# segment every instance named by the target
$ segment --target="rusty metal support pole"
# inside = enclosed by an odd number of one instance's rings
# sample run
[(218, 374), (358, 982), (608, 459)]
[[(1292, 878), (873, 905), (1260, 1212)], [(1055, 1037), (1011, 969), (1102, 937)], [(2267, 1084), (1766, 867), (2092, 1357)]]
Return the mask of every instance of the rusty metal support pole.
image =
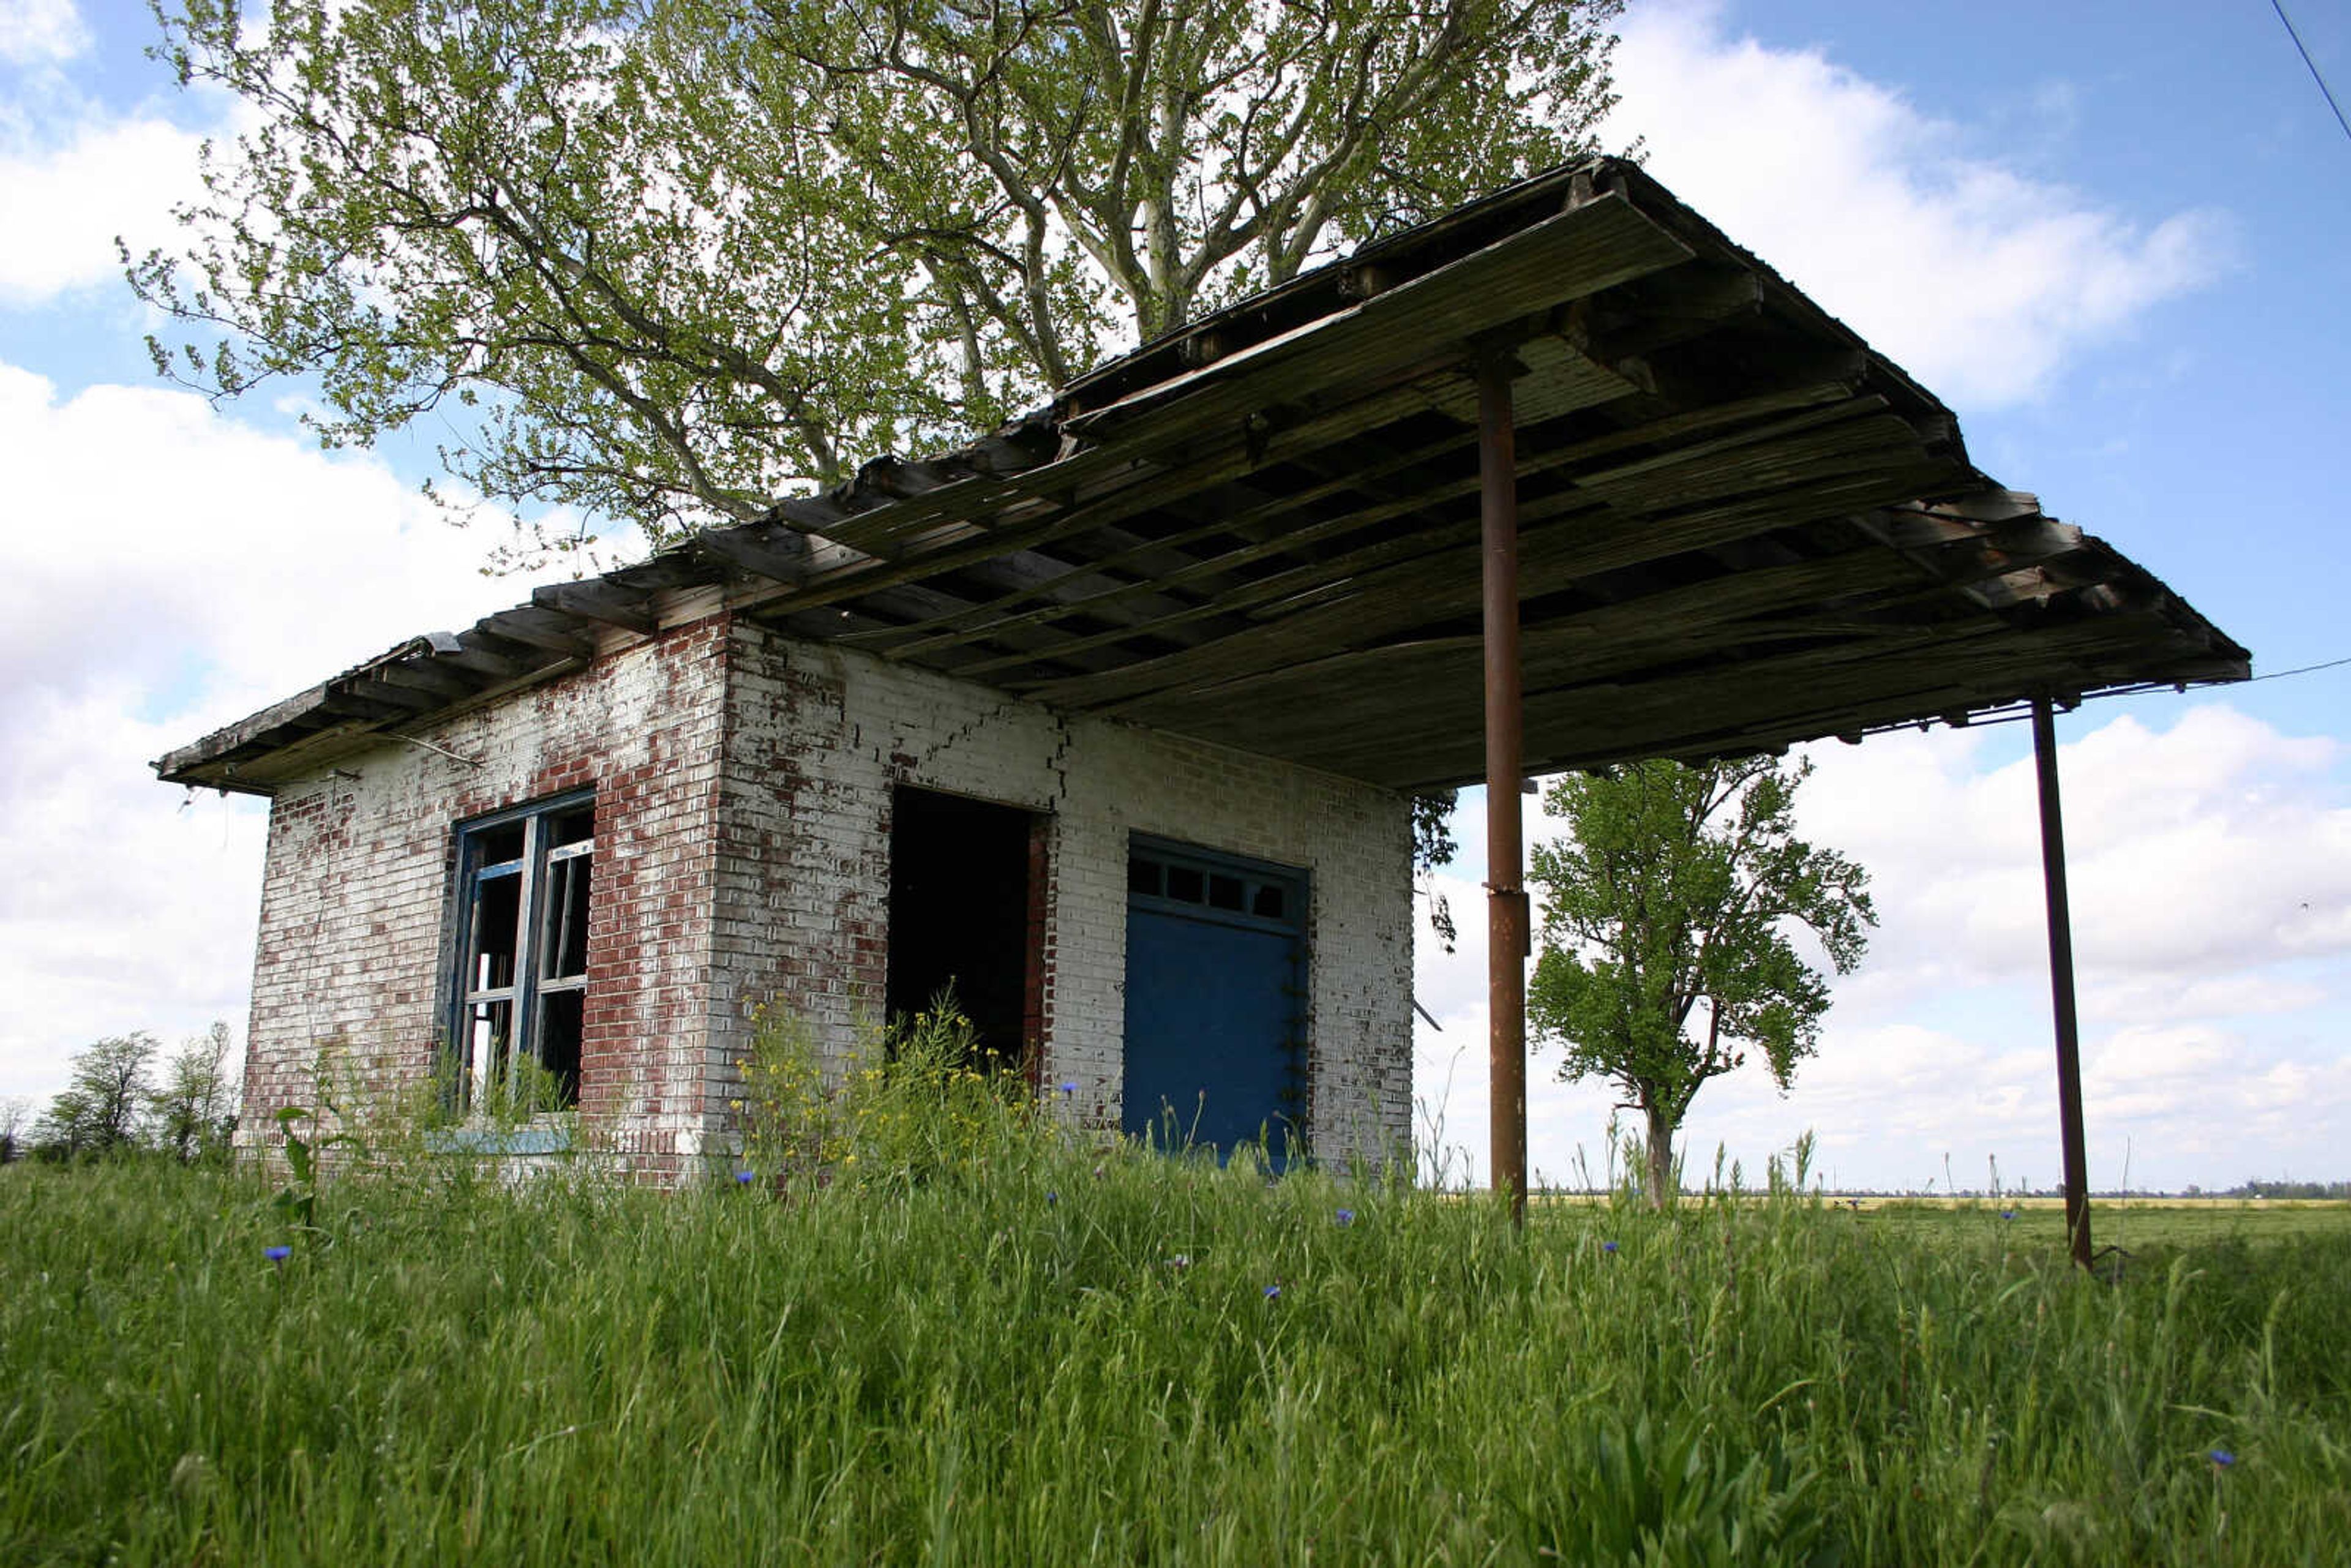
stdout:
[(2032, 718), (2038, 783), (2065, 1195), (2066, 1227), (2074, 1262), (2086, 1269), (2091, 1263), (2091, 1237), (2075, 993), (2055, 737), (2050, 701), (2043, 696), (2033, 701)]
[(1517, 555), (1518, 516), (1511, 377), (1516, 366), (1507, 354), (1489, 353), (1478, 366), (1482, 542), (1489, 941), (1490, 1162), (1495, 1186), (1509, 1191), (1513, 1222), (1523, 1225), (1527, 1190), (1526, 1114), (1525, 960), (1531, 949), (1529, 900), (1523, 889), (1521, 799), (1523, 749)]

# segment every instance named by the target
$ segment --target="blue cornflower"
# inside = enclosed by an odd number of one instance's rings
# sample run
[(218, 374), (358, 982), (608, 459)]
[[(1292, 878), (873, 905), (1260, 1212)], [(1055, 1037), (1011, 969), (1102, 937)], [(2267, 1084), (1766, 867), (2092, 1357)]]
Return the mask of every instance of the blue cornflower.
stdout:
[(2011, 1209), (2002, 1209), (2000, 1217), (2005, 1221), (2012, 1221), (2015, 1216), (2015, 1211)]
[(1050, 1206), (1058, 1204), (1058, 1191), (1050, 1191), (1045, 1195), (1047, 1203)]
[(1354, 1211), (1349, 1208), (1342, 1207), (1336, 1211), (1336, 1223), (1343, 1227), (1349, 1226), (1353, 1223), (1355, 1217)]
[(748, 1169), (736, 1171), (734, 1178), (738, 1185), (747, 1186), (753, 1183), (757, 1178), (756, 1172)]
[(2217, 1468), (2226, 1469), (2232, 1466), (2236, 1462), (2234, 1454), (2228, 1450), (2217, 1448), (2209, 1450), (2209, 1458)]
[(1602, 1249), (1604, 1253), (1613, 1254), (1618, 1251), (1618, 1243), (1614, 1240), (1604, 1240), (1602, 1244)]
[(1281, 1294), (1281, 1286), (1278, 1283), (1273, 1283), (1266, 1286), (1263, 1292), (1265, 1299), (1270, 1301), (1279, 1299)]
[(273, 1245), (265, 1249), (265, 1257), (275, 1264), (281, 1265), (291, 1254), (291, 1247), (284, 1245)]
[(1079, 1086), (1076, 1081), (1063, 1081), (1060, 1086), (1061, 1092), (1065, 1095), (1073, 1095), (1077, 1091)]

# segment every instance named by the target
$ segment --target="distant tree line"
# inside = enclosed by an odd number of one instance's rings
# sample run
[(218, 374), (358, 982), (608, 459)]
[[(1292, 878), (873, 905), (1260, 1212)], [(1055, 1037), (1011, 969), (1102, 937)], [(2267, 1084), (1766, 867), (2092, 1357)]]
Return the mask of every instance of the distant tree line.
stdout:
[[(2351, 1200), (2351, 1181), (2264, 1180), (2256, 1178), (2247, 1180), (2215, 1196), (2239, 1198)], [(2192, 1196), (2199, 1190), (2191, 1186), (2188, 1190)]]
[(95, 1041), (74, 1057), (68, 1083), (37, 1117), (23, 1101), (0, 1102), (0, 1165), (26, 1157), (60, 1161), (133, 1155), (155, 1155), (188, 1163), (226, 1159), (237, 1124), (241, 1087), (233, 1068), (230, 1030), (218, 1021), (167, 1056), (156, 1037), (142, 1030)]

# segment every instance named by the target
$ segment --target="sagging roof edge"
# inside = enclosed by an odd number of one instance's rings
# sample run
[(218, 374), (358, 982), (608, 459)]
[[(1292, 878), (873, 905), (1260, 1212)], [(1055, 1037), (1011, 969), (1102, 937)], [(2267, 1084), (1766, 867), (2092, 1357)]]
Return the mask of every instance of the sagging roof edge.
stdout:
[[(434, 723), (582, 668), (594, 655), (593, 625), (578, 617), (571, 633), (554, 630), (555, 618), (534, 603), (496, 613), (461, 633), (435, 632), (415, 637), (305, 691), (163, 756), (153, 766), (164, 782), (269, 796), (278, 784), (239, 778), (235, 754), (259, 742), (272, 754), (319, 742), (340, 754), (368, 738), (395, 739), (412, 727)], [(2229, 684), (2251, 675), (2250, 655), (2156, 577), (2103, 540), (2047, 517), (2035, 508), (1982, 527), (2012, 527), (2021, 522), (2062, 529), (2074, 537), (2074, 550), (2103, 559), (2096, 595), (2159, 618), (2208, 642), (2212, 653), (2210, 672), (2156, 685)], [(536, 653), (538, 661), (517, 674), (451, 700), (423, 705), (389, 695), (419, 689), (395, 684), (439, 663), (473, 657), (488, 647), (506, 654)], [(2001, 512), (2016, 494), (1988, 486), (1980, 500), (1905, 509), (1911, 517), (1941, 518)], [(2147, 682), (2051, 688), (2043, 694), (2070, 706), (2103, 695), (2147, 689)], [(1466, 778), (1426, 780), (1429, 789), (1477, 781)], [(549, 646), (517, 645), (512, 637), (527, 632)], [(768, 524), (728, 531), (757, 536)], [(1974, 591), (1991, 594), (1998, 580)], [(1958, 722), (1967, 715), (1936, 716)]]
[[(1429, 222), (1383, 238), (1163, 335), (1080, 377), (1042, 407), (957, 450), (922, 458), (875, 457), (842, 484), (817, 495), (782, 498), (758, 522), (704, 530), (633, 565), (534, 590), (530, 601), (485, 618), (463, 632), (416, 636), (328, 680), (165, 755), (152, 765), (164, 781), (269, 795), (277, 785), (238, 779), (238, 754), (277, 754), (318, 740), (399, 732), (554, 677), (594, 657), (607, 628), (648, 638), (683, 622), (664, 616), (655, 595), (747, 580), (785, 587), (822, 568), (862, 559), (826, 536), (849, 519), (926, 499), (951, 486), (1016, 479), (1096, 448), (1071, 432), (1107, 407), (1213, 365), (1241, 349), (1324, 319), (1364, 297), (1437, 270), (1552, 216), (1568, 204), (1616, 195), (1705, 256), (1746, 270), (1776, 306), (1865, 360), (1871, 381), (1949, 416), (1938, 398), (1632, 163), (1601, 156), (1537, 174)], [(2250, 656), (2150, 574), (2086, 535), (2143, 585), (2132, 595), (2214, 647), (2221, 682), (2250, 674)], [(2009, 494), (1979, 474), (1981, 494)]]

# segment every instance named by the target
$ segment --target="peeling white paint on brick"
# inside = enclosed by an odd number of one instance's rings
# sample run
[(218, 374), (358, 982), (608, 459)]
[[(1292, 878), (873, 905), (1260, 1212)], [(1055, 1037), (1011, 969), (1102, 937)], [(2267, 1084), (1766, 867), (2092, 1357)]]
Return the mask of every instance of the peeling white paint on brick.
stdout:
[(1410, 1112), (1410, 817), (1403, 798), (1374, 788), (1116, 722), (1061, 715), (988, 689), (716, 616), (535, 689), (420, 731), (419, 738), (483, 764), (474, 768), (423, 747), (392, 743), (279, 794), (273, 811), (247, 1071), (254, 1129), (282, 1103), (309, 1103), (321, 1051), (379, 1090), (423, 1082), (445, 1027), (454, 826), (462, 820), (585, 784), (597, 789), (598, 838), (582, 1117), (631, 1166), (660, 1179), (689, 1176), (705, 1148), (724, 1147), (729, 1092), (754, 1003), (790, 1008), (838, 1049), (881, 1007), (886, 955), (891, 789), (902, 782), (1020, 807), (1048, 816), (1042, 1079), (1078, 1082), (1077, 1113), (1115, 1126), (1122, 1073), (1127, 836), (1134, 831), (1306, 869), (1311, 873), (1308, 1134), (1319, 1155), (1377, 1154), (1404, 1145)]

